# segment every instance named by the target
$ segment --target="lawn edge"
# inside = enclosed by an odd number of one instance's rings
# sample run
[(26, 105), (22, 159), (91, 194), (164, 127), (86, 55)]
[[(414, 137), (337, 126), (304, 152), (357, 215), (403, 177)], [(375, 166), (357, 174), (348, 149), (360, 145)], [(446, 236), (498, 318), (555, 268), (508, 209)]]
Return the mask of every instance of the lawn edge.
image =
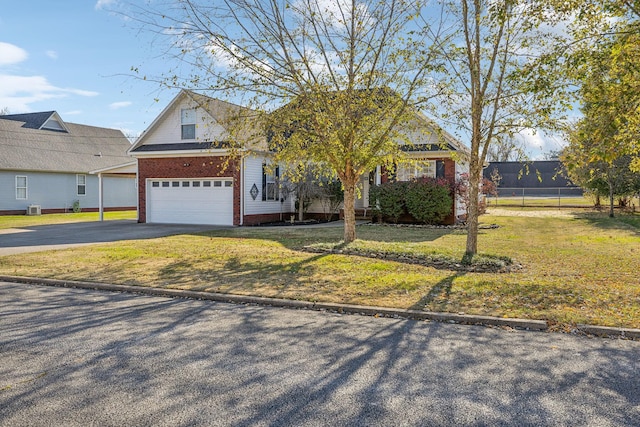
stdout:
[(426, 311), (346, 304), (285, 299), (210, 292), (194, 291), (103, 283), (17, 276), (0, 275), (0, 281), (73, 288), (91, 289), (118, 292), (132, 293), (166, 297), (195, 299), (240, 304), (252, 304), (288, 308), (307, 309), (319, 311), (333, 311), (346, 314), (358, 314), (379, 317), (395, 317), (416, 320), (426, 320), (451, 323), (492, 326), (503, 326), (518, 329), (540, 331), (546, 330), (548, 326), (546, 321), (538, 320), (499, 317)]
[[(249, 304), (298, 309), (308, 309), (318, 311), (330, 311), (347, 314), (357, 314), (375, 317), (387, 317), (461, 324), (489, 326), (500, 326), (523, 330), (536, 331), (544, 331), (548, 329), (548, 323), (543, 320), (538, 320), (514, 318), (504, 318), (489, 316), (461, 314), (380, 307), (274, 298), (221, 293), (147, 287), (104, 283), (16, 276), (0, 275), (0, 281), (29, 284), (119, 292), (176, 298), (194, 299), (237, 304)], [(603, 338), (640, 339), (640, 329), (600, 326), (596, 325), (578, 324), (574, 330), (585, 335)]]

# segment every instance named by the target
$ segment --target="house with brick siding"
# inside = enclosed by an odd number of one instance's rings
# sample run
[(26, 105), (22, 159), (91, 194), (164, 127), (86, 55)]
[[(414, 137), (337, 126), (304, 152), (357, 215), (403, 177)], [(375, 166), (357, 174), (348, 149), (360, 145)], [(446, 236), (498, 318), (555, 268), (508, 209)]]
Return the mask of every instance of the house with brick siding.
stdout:
[[(360, 184), (361, 195), (356, 201), (356, 213), (366, 217), (371, 207), (369, 201), (369, 188), (390, 181), (409, 181), (416, 178), (426, 177), (431, 178), (443, 178), (452, 182), (456, 181), (469, 172), (468, 163), (469, 149), (458, 140), (420, 112), (416, 112), (415, 121), (411, 124), (408, 136), (409, 143), (399, 142), (406, 154), (408, 161), (396, 165), (393, 171), (387, 169), (383, 166), (379, 166), (367, 176), (363, 177)], [(452, 213), (445, 221), (452, 224), (466, 215), (466, 206), (460, 198), (455, 198), (453, 202)]]
[[(222, 225), (252, 225), (289, 219), (295, 209), (295, 198), (286, 196), (280, 189), (280, 173), (286, 165), (274, 165), (271, 153), (256, 114), (252, 110), (183, 89), (158, 116), (130, 149), (129, 154), (138, 160), (138, 222), (161, 223), (184, 223)], [(465, 169), (454, 158), (453, 152), (464, 150), (463, 146), (449, 135), (439, 130), (426, 117), (418, 116), (424, 126), (429, 126), (432, 131), (416, 133), (415, 143), (407, 147), (408, 156), (416, 161), (396, 168), (395, 179), (408, 179), (421, 176), (454, 178)], [(360, 197), (357, 202), (357, 208), (365, 213), (369, 207), (368, 199), (369, 187), (393, 178), (380, 167), (362, 179)], [(320, 214), (324, 211), (318, 202), (309, 208), (309, 214)]]

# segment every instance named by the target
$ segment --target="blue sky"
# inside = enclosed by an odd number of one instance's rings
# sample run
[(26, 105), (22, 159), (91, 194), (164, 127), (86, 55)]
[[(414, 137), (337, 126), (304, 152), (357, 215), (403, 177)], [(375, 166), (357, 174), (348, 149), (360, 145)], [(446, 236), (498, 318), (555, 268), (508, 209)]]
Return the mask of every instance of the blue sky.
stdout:
[(146, 128), (173, 97), (175, 92), (159, 91), (158, 84), (132, 77), (131, 67), (143, 64), (147, 71), (159, 74), (163, 71), (155, 66), (147, 36), (138, 33), (120, 17), (109, 12), (111, 0), (29, 0), (6, 2), (0, 10), (0, 109), (8, 108), (10, 113), (18, 113), (56, 110), (65, 121), (90, 125), (122, 129), (127, 134), (137, 134)]
[[(138, 67), (144, 75), (161, 76), (169, 71), (171, 65), (158, 58), (163, 53), (154, 51), (150, 34), (135, 30), (137, 25), (110, 11), (123, 8), (119, 0), (25, 0), (6, 2), (0, 10), (0, 109), (8, 107), (10, 114), (54, 110), (67, 122), (120, 129), (128, 136), (140, 135), (178, 92), (159, 88), (158, 83), (143, 80), (134, 76), (131, 67)], [(560, 140), (539, 134), (529, 134), (522, 137), (526, 144), (525, 150), (532, 159), (541, 157), (542, 153), (560, 148)]]

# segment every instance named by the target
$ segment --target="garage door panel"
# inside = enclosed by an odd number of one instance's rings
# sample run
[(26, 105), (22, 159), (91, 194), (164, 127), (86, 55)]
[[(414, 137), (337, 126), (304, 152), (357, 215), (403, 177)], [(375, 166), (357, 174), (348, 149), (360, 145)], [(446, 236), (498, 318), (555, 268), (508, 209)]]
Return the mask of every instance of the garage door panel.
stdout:
[(194, 180), (150, 180), (148, 184), (147, 218), (148, 222), (161, 223), (207, 224), (216, 225), (233, 225), (233, 180), (206, 180), (209, 186), (205, 186), (205, 181), (196, 181), (197, 186), (193, 186)]

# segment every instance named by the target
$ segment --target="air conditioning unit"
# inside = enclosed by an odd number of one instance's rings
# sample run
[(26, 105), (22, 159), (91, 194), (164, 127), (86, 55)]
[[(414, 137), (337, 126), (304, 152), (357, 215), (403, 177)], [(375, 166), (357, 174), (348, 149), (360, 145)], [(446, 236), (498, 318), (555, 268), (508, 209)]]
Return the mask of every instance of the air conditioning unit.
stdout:
[(27, 211), (27, 215), (41, 215), (41, 206), (39, 205), (29, 205)]

